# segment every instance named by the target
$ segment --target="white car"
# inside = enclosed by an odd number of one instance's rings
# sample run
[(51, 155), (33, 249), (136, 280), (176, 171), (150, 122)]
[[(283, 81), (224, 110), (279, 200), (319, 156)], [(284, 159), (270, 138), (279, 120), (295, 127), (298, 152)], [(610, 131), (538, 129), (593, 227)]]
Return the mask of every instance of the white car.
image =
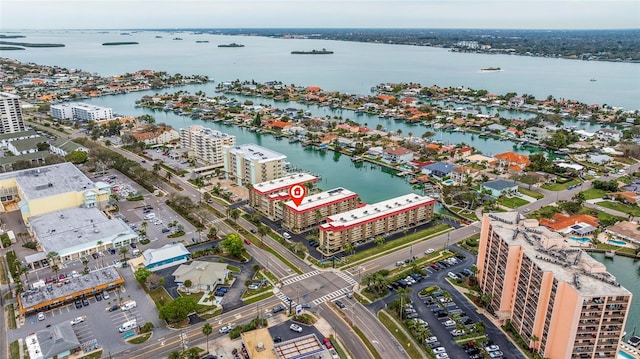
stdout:
[(451, 333), (454, 337), (458, 336), (461, 336), (465, 334), (465, 330), (455, 329), (451, 331)]
[(45, 320), (45, 316), (43, 312), (39, 312), (37, 315), (37, 317), (38, 321), (42, 321)]
[(425, 343), (430, 343), (438, 341), (437, 337), (436, 336), (433, 336), (429, 337), (425, 339)]
[(451, 327), (456, 325), (455, 321), (451, 320), (448, 320), (443, 323), (445, 326), (446, 327)]
[(489, 346), (488, 346), (484, 349), (488, 352), (497, 351), (501, 350), (500, 349), (498, 345), (491, 345)]
[(448, 359), (449, 357), (447, 353), (445, 352), (446, 353), (442, 353), (436, 354), (436, 358), (439, 359)]
[(81, 323), (85, 321), (85, 317), (83, 316), (81, 316), (76, 318), (70, 321), (71, 325), (73, 325)]
[(490, 358), (494, 358), (496, 359), (501, 358), (503, 357), (503, 353), (500, 351), (493, 351), (488, 353), (490, 357)]
[(289, 328), (290, 328), (290, 330), (294, 331), (299, 333), (302, 332), (303, 328), (296, 324), (291, 324)]
[(447, 350), (443, 347), (438, 347), (433, 349), (432, 349), (434, 354), (445, 353), (446, 351)]
[(286, 239), (291, 239), (291, 235), (287, 232), (283, 232), (282, 236)]
[(436, 251), (432, 248), (428, 248), (425, 252), (425, 255), (430, 254)]
[(233, 324), (227, 324), (219, 329), (219, 333), (224, 334), (228, 333), (236, 326)]

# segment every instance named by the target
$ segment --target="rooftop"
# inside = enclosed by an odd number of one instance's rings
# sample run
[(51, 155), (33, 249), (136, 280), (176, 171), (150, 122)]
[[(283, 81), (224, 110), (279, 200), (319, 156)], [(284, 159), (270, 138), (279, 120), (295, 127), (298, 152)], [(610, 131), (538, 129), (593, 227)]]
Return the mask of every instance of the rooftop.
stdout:
[(262, 194), (266, 194), (287, 189), (295, 184), (302, 184), (308, 182), (315, 182), (319, 179), (317, 177), (306, 173), (294, 173), (281, 178), (276, 179), (269, 181), (254, 184), (253, 187), (254, 190)]
[(217, 139), (229, 138), (234, 137), (232, 135), (198, 125), (193, 125), (186, 128), (181, 128), (180, 130), (181, 132), (185, 131), (195, 135), (196, 134), (207, 137)]
[(152, 249), (148, 249), (143, 252), (143, 256), (145, 259), (144, 263), (147, 264), (159, 262), (169, 259), (174, 258), (178, 256), (191, 254), (182, 243), (176, 243), (174, 244), (167, 244), (159, 248)]
[(136, 233), (120, 219), (110, 219), (104, 215), (102, 211), (96, 208), (89, 208), (75, 207), (49, 213), (38, 216), (30, 217), (29, 222), (46, 252), (55, 251), (61, 254), (67, 249), (85, 244), (94, 245), (97, 241), (101, 240), (105, 243), (111, 243), (114, 238), (121, 236), (137, 237)]
[(25, 137), (39, 136), (35, 130), (31, 129), (23, 131), (8, 133), (0, 134), (0, 140), (4, 140), (16, 138)]
[(39, 331), (27, 337), (25, 341), (27, 345), (27, 349), (31, 358), (51, 358), (80, 347), (80, 343), (69, 321), (65, 321)]
[(222, 283), (227, 276), (227, 264), (223, 263), (203, 261), (199, 261), (195, 260), (189, 264), (181, 264), (172, 274), (175, 278), (175, 282), (184, 282), (189, 279), (194, 284), (211, 284)]
[(495, 180), (483, 183), (482, 186), (493, 189), (499, 191), (510, 188), (517, 187), (518, 185), (514, 182), (501, 179), (496, 179), (498, 180)]
[(352, 210), (327, 217), (327, 223), (321, 225), (320, 229), (328, 230), (332, 228), (341, 227), (347, 227), (371, 221), (414, 207), (418, 207), (430, 204), (434, 204), (435, 200), (430, 197), (417, 195), (411, 193), (373, 204), (369, 204), (363, 207)]
[(30, 137), (32, 138), (28, 138), (20, 139), (12, 141), (10, 145), (14, 147), (17, 151), (21, 151), (20, 152), (29, 150), (36, 149), (38, 143), (45, 143), (47, 142), (45, 138), (43, 137)]
[(0, 174), (0, 180), (14, 178), (22, 190), (27, 200), (32, 200), (56, 195), (73, 191), (77, 192), (94, 188), (94, 183), (70, 162), (63, 163), (29, 169), (14, 171)]
[(294, 202), (290, 200), (285, 203), (286, 206), (293, 209), (297, 212), (303, 212), (327, 205), (331, 203), (341, 201), (357, 195), (356, 193), (344, 188), (340, 187), (317, 194), (305, 197), (299, 206), (295, 206)]
[(581, 296), (590, 297), (604, 295), (631, 295), (631, 293), (617, 282), (615, 277), (607, 272), (605, 266), (590, 256), (581, 249), (571, 248), (565, 237), (542, 226), (534, 219), (523, 219), (518, 212), (506, 212), (486, 214), (491, 220), (494, 231), (510, 246), (520, 246), (526, 256), (530, 259), (544, 272), (552, 272), (554, 277), (559, 281), (572, 285)]
[(79, 292), (97, 287), (106, 287), (113, 283), (114, 285), (118, 282), (123, 282), (121, 275), (114, 267), (105, 267), (101, 269), (93, 271), (86, 275), (82, 275), (75, 273), (68, 273), (65, 279), (56, 283), (45, 284), (43, 280), (33, 283), (33, 289), (30, 289), (20, 294), (20, 301), (24, 309), (28, 308), (35, 307), (39, 304), (48, 302), (63, 301)]
[(15, 99), (20, 98), (17, 95), (5, 92), (0, 92), (0, 100), (9, 99)]
[(278, 160), (283, 160), (287, 158), (286, 155), (279, 153), (258, 145), (254, 144), (246, 144), (237, 146), (228, 147), (230, 152), (237, 155), (241, 155), (247, 160), (256, 160), (260, 162), (264, 162)]
[(311, 334), (303, 336), (279, 343), (273, 345), (277, 358), (282, 359), (299, 359), (323, 352), (324, 348), (315, 334)]

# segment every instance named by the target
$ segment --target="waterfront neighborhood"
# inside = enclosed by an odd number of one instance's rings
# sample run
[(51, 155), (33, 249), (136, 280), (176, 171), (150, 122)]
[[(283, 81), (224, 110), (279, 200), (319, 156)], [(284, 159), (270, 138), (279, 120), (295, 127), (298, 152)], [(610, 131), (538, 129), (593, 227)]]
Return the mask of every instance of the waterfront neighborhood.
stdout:
[[(2, 58), (0, 183), (3, 189), (0, 281), (9, 357), (220, 358), (616, 358), (619, 351), (632, 358), (640, 355), (634, 329), (639, 320), (636, 258), (640, 257), (640, 110), (559, 98), (405, 82), (371, 84), (369, 93), (344, 93), (311, 85), (247, 80), (219, 81), (206, 76), (143, 70), (111, 76)], [(93, 104), (93, 99), (112, 99), (137, 94), (130, 114)], [(457, 134), (508, 145), (506, 151), (489, 151), (451, 140)], [(631, 263), (626, 282), (594, 257), (599, 255)], [(373, 186), (381, 199), (372, 202), (363, 184), (368, 171), (383, 174)], [(297, 162), (268, 144), (283, 142), (309, 160)], [(326, 179), (347, 168), (359, 175), (335, 186)], [(328, 154), (334, 161), (312, 172), (310, 162)], [(181, 127), (158, 121), (168, 114), (181, 119)], [(210, 84), (215, 92), (191, 91), (189, 86)], [(304, 188), (305, 196), (296, 204), (295, 188)]]

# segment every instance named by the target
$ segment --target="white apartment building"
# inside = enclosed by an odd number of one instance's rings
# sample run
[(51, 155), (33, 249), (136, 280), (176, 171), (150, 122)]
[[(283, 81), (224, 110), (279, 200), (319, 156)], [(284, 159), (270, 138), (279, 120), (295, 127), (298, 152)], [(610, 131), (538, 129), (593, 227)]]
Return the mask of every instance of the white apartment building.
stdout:
[(285, 167), (286, 157), (285, 155), (255, 144), (247, 144), (238, 146), (223, 146), (223, 152), (224, 168), (227, 178), (235, 180), (240, 185), (254, 184), (282, 178), (286, 175)]
[(50, 110), (51, 112), (51, 116), (56, 119), (64, 119), (92, 121), (103, 119), (109, 119), (113, 118), (113, 112), (111, 108), (104, 107), (81, 103), (64, 103), (60, 104), (52, 105)]
[(0, 134), (19, 132), (27, 130), (24, 124), (18, 96), (13, 94), (0, 92)]
[(222, 166), (224, 161), (223, 158), (223, 146), (234, 146), (236, 140), (234, 136), (215, 130), (197, 125), (186, 128), (180, 128), (180, 138), (181, 146), (189, 149), (189, 155), (194, 157), (199, 160), (206, 162), (214, 166)]

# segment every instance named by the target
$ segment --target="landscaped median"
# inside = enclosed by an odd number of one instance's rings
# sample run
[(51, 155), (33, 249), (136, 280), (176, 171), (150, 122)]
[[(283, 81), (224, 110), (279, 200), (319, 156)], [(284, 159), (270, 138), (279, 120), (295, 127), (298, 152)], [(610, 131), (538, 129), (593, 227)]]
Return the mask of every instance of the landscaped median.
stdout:
[(427, 356), (426, 352), (420, 348), (413, 338), (408, 335), (403, 327), (389, 314), (384, 309), (378, 312), (377, 316), (380, 321), (389, 331), (397, 340), (403, 348), (409, 355), (410, 358), (423, 358)]

